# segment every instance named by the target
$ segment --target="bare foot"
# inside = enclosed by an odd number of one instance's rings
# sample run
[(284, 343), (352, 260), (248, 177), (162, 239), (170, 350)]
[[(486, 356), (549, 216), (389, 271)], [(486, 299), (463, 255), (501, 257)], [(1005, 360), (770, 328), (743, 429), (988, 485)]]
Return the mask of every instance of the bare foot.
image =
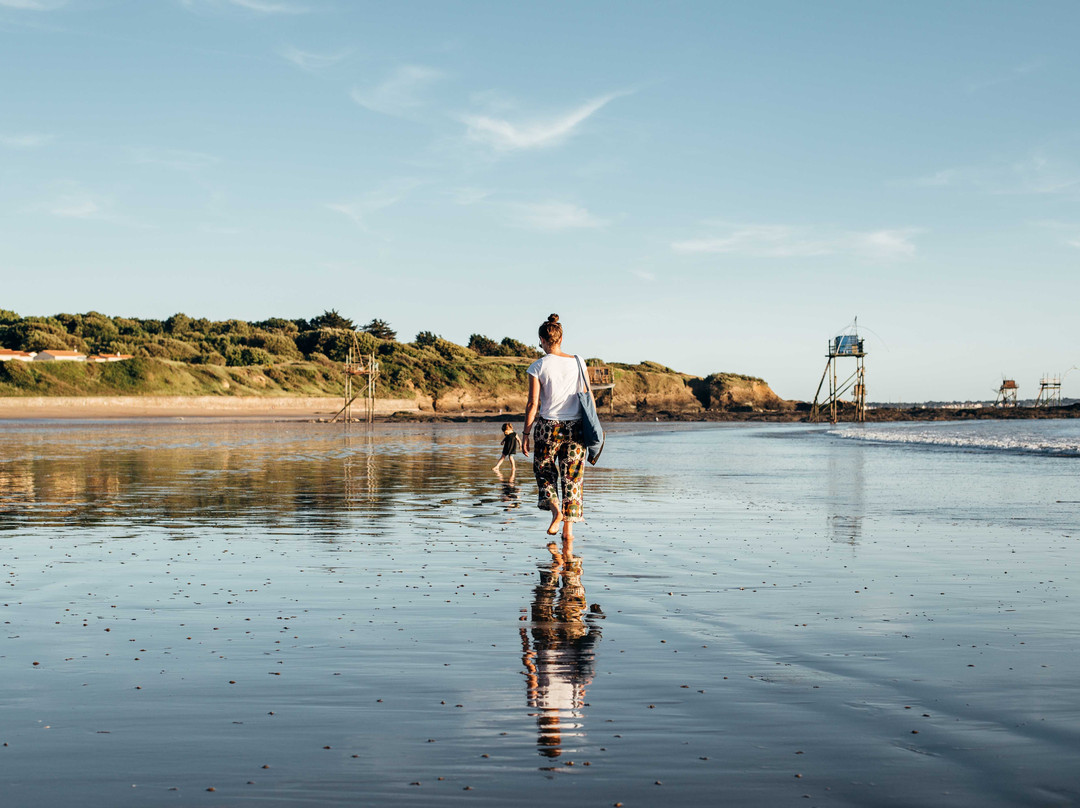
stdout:
[(563, 557), (561, 553), (559, 552), (558, 547), (554, 542), (549, 542), (546, 546), (547, 550), (551, 553), (553, 560), (557, 563), (562, 563)]
[(551, 510), (552, 514), (552, 520), (547, 530), (547, 535), (557, 535), (560, 523), (564, 520), (560, 510), (554, 507)]

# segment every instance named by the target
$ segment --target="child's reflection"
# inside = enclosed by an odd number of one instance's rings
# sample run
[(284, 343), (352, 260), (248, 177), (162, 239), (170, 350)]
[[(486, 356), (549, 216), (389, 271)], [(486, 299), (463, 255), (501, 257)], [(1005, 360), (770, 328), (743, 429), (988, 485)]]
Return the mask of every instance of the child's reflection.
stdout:
[(560, 553), (553, 552), (552, 564), (540, 567), (540, 582), (535, 588), (531, 611), (532, 628), (520, 630), (527, 685), (527, 700), (537, 720), (539, 753), (547, 757), (559, 757), (568, 739), (584, 736), (582, 720), (586, 686), (591, 683), (595, 670), (595, 647), (602, 636), (598, 620), (603, 617), (598, 605), (587, 611), (581, 559), (568, 552)]
[(513, 470), (507, 480), (500, 471), (496, 471), (498, 477), (501, 483), (501, 500), (504, 504), (504, 510), (508, 512), (521, 507), (520, 494), (520, 486), (517, 482)]

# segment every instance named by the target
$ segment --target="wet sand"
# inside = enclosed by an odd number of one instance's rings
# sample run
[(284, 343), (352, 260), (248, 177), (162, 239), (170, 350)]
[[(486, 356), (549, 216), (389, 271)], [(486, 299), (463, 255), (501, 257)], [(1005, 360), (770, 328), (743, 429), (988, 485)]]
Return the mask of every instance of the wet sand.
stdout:
[[(83, 420), (169, 418), (267, 419), (317, 420), (330, 418), (342, 408), (343, 400), (339, 397), (175, 396), (49, 397), (0, 397), (0, 420), (73, 419)], [(401, 412), (417, 412), (416, 401), (380, 398), (377, 402), (376, 413), (383, 416)], [(354, 418), (363, 413), (362, 401), (353, 405)]]
[(309, 424), (157, 424), (0, 425), (0, 677), (0, 772), (5, 804), (47, 806), (491, 804), (495, 805), (1072, 805), (1079, 799), (1080, 698), (1074, 685), (1080, 638), (1073, 564), (1078, 514), (1075, 467), (839, 444), (806, 427), (618, 425), (599, 465), (586, 473), (588, 523), (579, 526), (574, 562), (553, 563), (529, 474), (501, 479), (490, 471), (502, 435), (489, 425), (403, 425), (345, 432)]

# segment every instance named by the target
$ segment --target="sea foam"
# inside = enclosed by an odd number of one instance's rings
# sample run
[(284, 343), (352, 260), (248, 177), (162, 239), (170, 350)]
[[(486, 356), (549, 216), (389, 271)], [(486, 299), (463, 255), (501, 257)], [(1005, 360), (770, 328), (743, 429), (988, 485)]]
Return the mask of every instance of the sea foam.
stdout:
[(1073, 421), (1055, 421), (1025, 422), (1007, 421), (919, 424), (844, 425), (828, 430), (830, 434), (842, 439), (891, 444), (901, 444), (970, 451), (1013, 452), (1063, 456), (1080, 456), (1080, 426)]

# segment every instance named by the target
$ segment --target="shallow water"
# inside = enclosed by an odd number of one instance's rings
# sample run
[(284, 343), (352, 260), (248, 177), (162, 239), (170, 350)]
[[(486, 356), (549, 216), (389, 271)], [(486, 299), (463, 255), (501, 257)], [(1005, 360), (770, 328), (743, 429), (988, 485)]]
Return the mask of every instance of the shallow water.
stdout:
[(1080, 419), (1065, 420), (1025, 421), (993, 420), (937, 423), (907, 423), (844, 425), (836, 427), (829, 433), (846, 439), (898, 444), (907, 444), (940, 448), (950, 448), (962, 451), (978, 451), (1024, 453), (1075, 457), (1080, 456)]
[[(53, 806), (471, 804), (776, 804), (798, 798), (800, 805), (1071, 805), (1079, 800), (1080, 698), (1074, 683), (1080, 645), (1074, 565), (1080, 509), (1076, 458), (985, 447), (973, 452), (818, 427), (620, 425), (586, 480), (586, 515), (575, 548), (579, 563), (553, 565), (528, 469), (513, 482), (490, 473), (502, 434), (484, 425), (378, 426), (372, 431), (309, 424), (25, 423), (0, 425), (0, 751), (4, 805)], [(1049, 440), (1068, 440), (1067, 426), (1041, 426)]]

